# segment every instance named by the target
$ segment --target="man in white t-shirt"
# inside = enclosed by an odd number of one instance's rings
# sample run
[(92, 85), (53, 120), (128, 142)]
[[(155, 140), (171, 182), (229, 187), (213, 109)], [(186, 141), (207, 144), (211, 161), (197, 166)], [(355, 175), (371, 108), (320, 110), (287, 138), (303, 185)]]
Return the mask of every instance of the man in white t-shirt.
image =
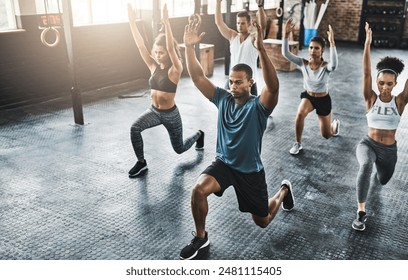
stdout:
[[(255, 46), (255, 42), (256, 38), (255, 34), (251, 34), (251, 18), (247, 11), (242, 11), (237, 14), (237, 31), (230, 28), (227, 25), (223, 20), (221, 9), (221, 4), (222, 0), (217, 0), (215, 19), (215, 22), (222, 36), (230, 42), (230, 50), (231, 58), (230, 69), (238, 63), (244, 63), (250, 66), (252, 70), (255, 83), (251, 86), (251, 94), (257, 96), (257, 89), (256, 80), (258, 52)], [(258, 7), (257, 18), (258, 16), (258, 22), (263, 32), (265, 32), (266, 18), (265, 12), (263, 8), (263, 0), (256, 0)], [(229, 89), (228, 81), (225, 88)]]

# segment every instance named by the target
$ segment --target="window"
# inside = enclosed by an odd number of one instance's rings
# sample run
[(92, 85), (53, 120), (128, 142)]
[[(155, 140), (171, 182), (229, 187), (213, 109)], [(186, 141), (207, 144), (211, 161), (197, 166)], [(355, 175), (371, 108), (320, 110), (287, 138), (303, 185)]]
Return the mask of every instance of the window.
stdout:
[[(124, 22), (128, 20), (127, 13), (127, 4), (130, 3), (138, 11), (144, 10), (151, 11), (153, 8), (153, 1), (149, 0), (71, 0), (72, 13), (74, 25), (79, 25), (98, 24), (118, 22)], [(161, 5), (167, 4), (170, 17), (184, 17), (188, 16), (194, 12), (195, 1), (191, 0), (161, 0)], [(37, 13), (39, 14), (52, 13), (57, 13), (62, 9), (62, 0), (35, 0)], [(242, 10), (245, 6), (243, 5), (249, 1), (251, 10), (257, 10), (256, 2), (247, 0), (232, 0), (231, 11), (236, 12)], [(208, 14), (214, 14), (215, 12), (216, 0), (202, 0), (202, 3), (208, 2)], [(272, 1), (266, 1), (265, 8), (269, 8), (277, 2), (278, 5), (280, 0), (274, 0)], [(222, 12), (226, 13), (226, 0), (224, 0), (222, 4)], [(13, 1), (11, 0), (0, 0), (1, 1)]]
[[(231, 7), (231, 12), (235, 12), (243, 10), (244, 6), (243, 5), (244, 0), (232, 0)], [(209, 0), (208, 2), (207, 0), (208, 6), (208, 13), (211, 14), (215, 14), (216, 5), (216, 1)], [(221, 4), (221, 11), (222, 13), (226, 13), (227, 10), (226, 0), (223, 0)]]
[(15, 29), (17, 28), (13, 2), (12, 0), (0, 0), (0, 31), (10, 30)]
[[(252, 10), (257, 10), (258, 8), (256, 2), (252, 0), (232, 0), (231, 7), (231, 12), (235, 12), (243, 10), (246, 4), (245, 3), (249, 2), (249, 9)], [(267, 9), (275, 8), (279, 6), (280, 0), (271, 0), (269, 1), (264, 1), (264, 8)], [(211, 14), (215, 14), (216, 2), (217, 1), (209, 0), (207, 1), (208, 5), (208, 13)], [(226, 0), (222, 1), (221, 9), (222, 13), (226, 13)]]
[[(264, 9), (270, 9), (279, 7), (280, 5), (281, 0), (277, 0), (267, 1), (264, 0)], [(256, 10), (258, 9), (257, 5), (255, 1), (249, 1), (251, 2), (250, 6), (250, 10)]]
[[(96, 24), (100, 23), (123, 22), (128, 20), (127, 11), (127, 4), (131, 3), (134, 8), (138, 11), (143, 10), (153, 11), (153, 1), (149, 0), (72, 0), (73, 19), (74, 25)], [(170, 17), (188, 16), (194, 12), (194, 0), (162, 0), (161, 4), (167, 3)], [(39, 2), (44, 0), (35, 0)], [(52, 2), (57, 0), (48, 0)]]
[[(149, 0), (71, 0), (71, 2), (73, 13), (73, 19), (74, 25), (96, 24), (118, 22), (123, 22), (128, 20), (127, 11), (127, 4), (130, 3), (138, 11), (144, 10), (153, 11), (153, 1)], [(188, 16), (194, 12), (194, 0), (162, 0), (161, 4), (167, 3), (170, 17), (175, 17)], [(38, 2), (44, 2), (44, 0), (35, 0)], [(47, 0), (51, 2), (56, 0)]]
[(55, 13), (59, 13), (59, 11), (62, 11), (62, 0), (35, 0), (35, 2), (36, 10), (37, 14)]
[(98, 24), (118, 22), (123, 22), (128, 20), (127, 9), (128, 2), (137, 10), (152, 10), (152, 1), (140, 0), (76, 0), (72, 0), (71, 4), (72, 8), (73, 20), (74, 25)]
[(165, 2), (167, 2), (167, 6), (169, 11), (169, 16), (176, 17), (188, 16), (194, 13), (194, 7), (195, 5), (193, 0), (167, 0), (167, 1), (163, 1), (162, 0), (163, 6)]

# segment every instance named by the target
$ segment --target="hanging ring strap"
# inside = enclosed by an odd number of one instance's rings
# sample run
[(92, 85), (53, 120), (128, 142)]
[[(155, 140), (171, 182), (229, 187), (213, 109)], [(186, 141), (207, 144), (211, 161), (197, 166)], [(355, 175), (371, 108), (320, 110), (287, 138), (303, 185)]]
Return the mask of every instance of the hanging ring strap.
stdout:
[(283, 14), (283, 9), (280, 7), (279, 6), (276, 10), (276, 15), (277, 17), (281, 17)]
[[(49, 26), (42, 31), (41, 36), (41, 41), (44, 45), (49, 47), (53, 47), (57, 46), (60, 40), (60, 34), (58, 30), (54, 27), (53, 26)], [(46, 39), (46, 34), (51, 30), (53, 30), (55, 34), (56, 38), (54, 42), (53, 43), (49, 43)]]
[[(57, 46), (60, 40), (60, 34), (58, 30), (50, 23), (50, 18), (48, 13), (49, 7), (49, 5), (48, 0), (44, 0), (44, 7), (46, 15), (47, 21), (47, 27), (43, 29), (42, 33), (41, 34), (41, 41), (44, 45), (49, 47), (53, 47)], [(47, 33), (51, 30), (53, 30), (55, 34), (55, 40), (53, 43), (49, 43), (46, 39), (46, 37)], [(58, 4), (58, 9), (59, 7), (59, 2)]]
[(279, 6), (276, 10), (276, 15), (278, 18), (282, 16), (283, 14), (283, 8), (281, 6), (282, 2), (283, 1), (279, 0)]

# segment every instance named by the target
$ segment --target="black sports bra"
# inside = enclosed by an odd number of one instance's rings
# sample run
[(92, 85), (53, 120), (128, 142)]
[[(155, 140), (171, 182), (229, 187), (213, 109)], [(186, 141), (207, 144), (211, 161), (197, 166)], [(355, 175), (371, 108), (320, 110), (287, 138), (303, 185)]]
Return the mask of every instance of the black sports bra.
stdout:
[(168, 77), (168, 73), (169, 67), (163, 68), (165, 69), (160, 69), (160, 66), (158, 65), (155, 70), (153, 74), (150, 78), (149, 81), (150, 88), (153, 89), (166, 92), (175, 93), (177, 88), (177, 84), (173, 83)]

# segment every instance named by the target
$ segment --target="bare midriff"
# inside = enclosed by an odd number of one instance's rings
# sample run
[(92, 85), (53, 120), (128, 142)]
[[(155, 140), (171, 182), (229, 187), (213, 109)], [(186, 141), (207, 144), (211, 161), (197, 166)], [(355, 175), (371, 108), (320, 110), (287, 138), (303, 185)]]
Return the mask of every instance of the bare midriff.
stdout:
[(313, 97), (323, 97), (329, 94), (327, 93), (329, 92), (315, 92), (307, 91), (307, 94)]
[(165, 110), (173, 108), (175, 105), (175, 97), (176, 93), (165, 92), (157, 90), (152, 89), (151, 92), (152, 105), (156, 108), (158, 109)]
[(375, 141), (382, 144), (387, 145), (391, 145), (395, 143), (395, 138), (396, 130), (387, 130), (372, 128), (369, 127), (368, 132), (368, 136)]

